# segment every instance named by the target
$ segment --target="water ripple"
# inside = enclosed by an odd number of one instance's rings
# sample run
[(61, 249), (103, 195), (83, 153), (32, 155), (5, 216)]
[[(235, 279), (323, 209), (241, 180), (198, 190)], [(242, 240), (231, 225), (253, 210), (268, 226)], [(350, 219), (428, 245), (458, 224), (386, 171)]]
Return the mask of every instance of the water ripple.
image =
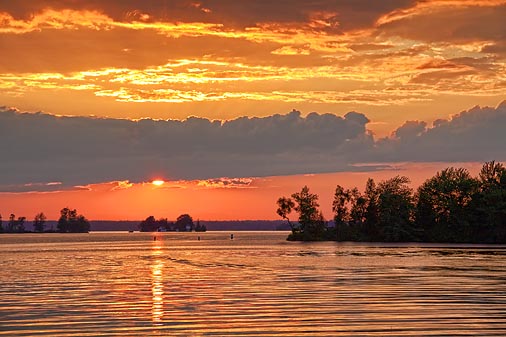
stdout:
[(256, 336), (506, 336), (506, 268), (504, 264), (505, 247), (416, 247), (360, 245), (337, 245), (333, 243), (298, 244), (284, 241), (285, 233), (239, 233), (232, 242), (226, 233), (201, 233), (202, 241), (189, 234), (159, 234), (159, 240), (153, 241), (151, 234), (102, 234), (67, 236), (30, 236), (24, 244), (18, 235), (9, 242), (9, 236), (2, 236), (0, 250), (0, 336)]

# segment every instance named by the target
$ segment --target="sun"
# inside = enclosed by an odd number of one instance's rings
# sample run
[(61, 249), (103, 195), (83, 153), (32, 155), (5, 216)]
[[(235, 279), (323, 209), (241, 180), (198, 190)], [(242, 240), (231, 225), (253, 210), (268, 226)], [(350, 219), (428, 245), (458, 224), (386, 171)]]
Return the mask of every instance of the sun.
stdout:
[(165, 182), (162, 180), (154, 180), (153, 179), (152, 184), (156, 186), (160, 186), (164, 184)]

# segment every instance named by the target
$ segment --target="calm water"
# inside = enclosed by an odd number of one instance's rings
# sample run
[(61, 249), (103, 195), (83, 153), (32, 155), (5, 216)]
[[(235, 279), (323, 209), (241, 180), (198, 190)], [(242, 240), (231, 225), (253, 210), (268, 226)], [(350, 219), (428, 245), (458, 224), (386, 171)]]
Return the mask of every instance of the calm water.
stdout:
[(205, 233), (158, 233), (156, 242), (152, 234), (142, 233), (40, 234), (0, 235), (0, 336), (85, 336), (106, 335), (129, 336), (369, 336), (506, 336), (506, 246), (382, 245), (323, 243), (291, 243), (285, 241), (286, 233), (264, 232), (236, 232), (234, 240), (230, 240), (228, 232)]

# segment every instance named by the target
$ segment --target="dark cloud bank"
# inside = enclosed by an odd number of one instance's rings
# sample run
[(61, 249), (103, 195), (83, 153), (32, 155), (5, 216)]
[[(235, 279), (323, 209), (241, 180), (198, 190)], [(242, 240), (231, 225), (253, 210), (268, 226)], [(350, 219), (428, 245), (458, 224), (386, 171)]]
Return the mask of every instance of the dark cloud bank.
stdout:
[(415, 161), (478, 161), (506, 159), (506, 100), (496, 108), (476, 107), (456, 115), (451, 120), (439, 120), (429, 127), (424, 122), (410, 121), (395, 131), (392, 137), (375, 140), (365, 127), (369, 121), (364, 114), (349, 111), (344, 117), (327, 114), (311, 113), (303, 118), (299, 112), (260, 118), (240, 118), (223, 122), (194, 117), (181, 121), (166, 121), (144, 120), (136, 121), (83, 117), (59, 117), (42, 113), (24, 113), (4, 107), (0, 109), (0, 191), (53, 190), (94, 183), (121, 180), (140, 182), (159, 177), (170, 179), (207, 179), (221, 177), (241, 177), (316, 173), (363, 169), (352, 164)]
[(361, 28), (372, 25), (380, 16), (397, 9), (411, 6), (417, 2), (413, 0), (385, 0), (381, 1), (357, 0), (325, 0), (313, 1), (299, 0), (255, 1), (222, 0), (218, 1), (204, 0), (200, 1), (186, 0), (172, 0), (168, 1), (152, 0), (86, 0), (24, 0), (22, 1), (0, 1), (0, 11), (5, 11), (17, 18), (28, 20), (34, 14), (49, 8), (57, 10), (71, 9), (76, 10), (95, 10), (106, 14), (119, 21), (128, 21), (138, 19), (137, 13), (144, 13), (149, 14), (151, 20), (186, 22), (196, 21), (221, 23), (227, 26), (237, 26), (241, 27), (253, 26), (259, 23), (284, 22), (309, 22), (312, 13), (335, 12), (342, 30)]

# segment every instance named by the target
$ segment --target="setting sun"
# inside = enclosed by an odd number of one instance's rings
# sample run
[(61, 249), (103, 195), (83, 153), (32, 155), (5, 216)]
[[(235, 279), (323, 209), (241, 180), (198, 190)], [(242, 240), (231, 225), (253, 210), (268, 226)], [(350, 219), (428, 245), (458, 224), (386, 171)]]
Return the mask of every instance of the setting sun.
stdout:
[(235, 0), (0, 0), (0, 318), (1, 336), (36, 335), (40, 337), (120, 334), (126, 337), (157, 335), (271, 336), (310, 335), (315, 337), (364, 335), (387, 336), (473, 335), (506, 337), (506, 264), (506, 0)]
[(156, 186), (160, 186), (164, 184), (165, 182), (162, 180), (156, 180), (152, 181), (152, 184)]

